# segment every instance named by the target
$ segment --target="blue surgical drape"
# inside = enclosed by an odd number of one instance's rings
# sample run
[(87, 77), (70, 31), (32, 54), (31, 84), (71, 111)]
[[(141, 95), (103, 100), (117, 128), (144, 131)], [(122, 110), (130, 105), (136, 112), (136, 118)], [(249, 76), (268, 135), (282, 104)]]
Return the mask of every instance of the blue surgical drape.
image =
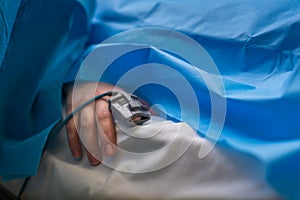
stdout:
[[(263, 1), (255, 0), (208, 1), (196, 0), (156, 0), (148, 1), (126, 0), (103, 1), (99, 0), (91, 27), (88, 44), (96, 44), (119, 32), (139, 27), (161, 27), (173, 29), (191, 37), (204, 47), (217, 65), (224, 82), (226, 94), (219, 98), (226, 98), (227, 104), (226, 120), (218, 145), (226, 145), (235, 150), (252, 155), (263, 163), (266, 170), (266, 179), (280, 194), (287, 198), (295, 199), (300, 197), (299, 191), (300, 179), (300, 126), (298, 121), (300, 90), (299, 74), (300, 60), (300, 2), (296, 0)], [(29, 0), (24, 3), (18, 1), (14, 4), (2, 3), (1, 10), (10, 9), (19, 13), (2, 15), (2, 23), (11, 28), (1, 29), (1, 39), (1, 49), (5, 49), (5, 54), (1, 51), (3, 59), (0, 72), (1, 102), (1, 160), (6, 162), (0, 163), (1, 175), (6, 177), (22, 175), (30, 175), (34, 173), (39, 160), (40, 151), (51, 127), (60, 116), (60, 89), (67, 71), (70, 70), (65, 81), (74, 81), (79, 64), (70, 69), (71, 63), (85, 52), (85, 44), (88, 33), (90, 10), (89, 4), (70, 0), (63, 3), (58, 1), (44, 2), (33, 3)], [(113, 63), (111, 69), (115, 69), (114, 73), (106, 73), (102, 80), (115, 84), (123, 73), (141, 64), (148, 62), (159, 62), (178, 69), (179, 64), (175, 58), (150, 47), (148, 49), (132, 52)], [(181, 119), (178, 115), (178, 106), (172, 97), (158, 87), (154, 88), (149, 85), (136, 93), (151, 103), (162, 103), (167, 107), (169, 116), (175, 120)], [(184, 70), (187, 79), (191, 81), (194, 88), (199, 88), (198, 97), (204, 105), (209, 105), (208, 95), (188, 70)], [(201, 127), (193, 127), (204, 136), (210, 111), (204, 108), (200, 123)], [(37, 18), (41, 13), (32, 16), (25, 11), (32, 4), (36, 11), (42, 9), (44, 5), (47, 12)], [(135, 86), (134, 81), (123, 86), (128, 89)], [(165, 76), (158, 71), (155, 72), (158, 80)], [(28, 165), (24, 164), (29, 158), (35, 161)], [(53, 15), (51, 8), (58, 14)], [(192, 114), (188, 117), (192, 120), (194, 116)], [(30, 31), (25, 27), (31, 25)], [(27, 34), (21, 30), (28, 30)], [(18, 151), (25, 148), (27, 151)], [(14, 167), (18, 164), (23, 167)], [(17, 46), (17, 33), (19, 41)]]
[(83, 1), (71, 0), (63, 1), (57, 0), (47, 1), (41, 0), (11, 1), (1, 0), (1, 18), (1, 56), (2, 60), (0, 72), (0, 159), (0, 174), (4, 180), (32, 175), (36, 173), (42, 150), (49, 132), (52, 127), (61, 116), (61, 89), (65, 75), (75, 60), (80, 56), (84, 49), (88, 39), (90, 19), (93, 13), (94, 1)]

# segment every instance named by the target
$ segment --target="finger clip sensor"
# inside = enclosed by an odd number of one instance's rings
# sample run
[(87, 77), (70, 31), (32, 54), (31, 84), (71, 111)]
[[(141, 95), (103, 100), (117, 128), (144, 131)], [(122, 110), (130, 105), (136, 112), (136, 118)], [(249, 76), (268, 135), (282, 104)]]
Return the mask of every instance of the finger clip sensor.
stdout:
[(124, 92), (118, 91), (119, 92), (114, 92), (111, 97), (108, 101), (109, 103), (109, 107), (112, 113), (114, 118), (117, 123), (125, 123), (130, 126), (142, 125), (150, 119), (150, 116), (149, 109), (139, 101), (138, 97), (135, 96)]

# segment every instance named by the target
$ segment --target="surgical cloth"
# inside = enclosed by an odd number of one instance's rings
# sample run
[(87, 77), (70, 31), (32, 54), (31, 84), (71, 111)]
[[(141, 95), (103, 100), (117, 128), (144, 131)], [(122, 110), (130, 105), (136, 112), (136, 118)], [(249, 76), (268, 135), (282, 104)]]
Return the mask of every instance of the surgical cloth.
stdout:
[[(149, 63), (156, 63), (166, 65), (184, 75), (193, 89), (199, 102), (200, 119), (196, 122), (197, 117), (193, 107), (187, 106), (182, 114), (176, 97), (169, 89), (153, 83), (137, 89), (136, 94), (150, 103), (162, 105), (169, 118), (178, 121), (183, 119), (204, 137), (210, 125), (211, 107), (210, 95), (213, 94), (217, 99), (226, 100), (226, 119), (217, 145), (225, 145), (233, 149), (253, 156), (265, 165), (267, 181), (283, 196), (292, 199), (299, 198), (300, 182), (300, 128), (298, 116), (300, 109), (300, 84), (299, 80), (300, 54), (300, 2), (295, 0), (262, 1), (256, 0), (209, 1), (195, 0), (154, 0), (150, 1), (126, 0), (102, 1), (98, 0), (89, 35), (88, 32), (88, 20), (91, 13), (87, 1), (64, 1), (63, 6), (56, 5), (59, 1), (48, 2), (60, 15), (43, 12), (43, 18), (29, 15), (37, 23), (30, 30), (25, 28), (25, 24), (17, 19), (27, 20), (26, 10), (32, 1), (21, 2), (18, 15), (9, 14), (2, 15), (2, 23), (12, 26), (14, 19), (14, 29), (1, 30), (1, 46), (1, 54), (6, 49), (2, 62), (0, 75), (1, 99), (1, 119), (0, 123), (1, 133), (0, 165), (1, 175), (5, 178), (30, 175), (35, 173), (42, 147), (53, 124), (60, 118), (60, 91), (63, 81), (74, 81), (81, 63), (75, 65), (65, 77), (71, 63), (85, 51), (85, 42), (88, 35), (90, 45), (98, 44), (109, 37), (126, 30), (143, 27), (160, 27), (178, 31), (192, 38), (202, 45), (216, 64), (224, 84), (225, 93), (220, 93), (216, 88), (204, 86), (202, 78), (195, 76), (192, 65), (181, 57), (145, 44), (114, 43), (102, 45), (110, 55), (116, 50), (133, 46), (145, 45), (145, 47), (123, 55), (112, 63), (100, 79), (117, 85), (119, 79), (135, 67)], [(158, 65), (151, 65), (148, 72), (159, 82), (167, 81), (177, 83)], [(136, 83), (133, 79), (120, 86), (127, 90), (136, 89)], [(1, 13), (6, 13), (4, 9), (18, 10), (15, 5), (10, 7), (7, 2), (1, 1)], [(21, 44), (14, 44), (14, 36), (19, 30), (22, 40)], [(45, 2), (34, 7), (38, 10), (42, 8)], [(80, 74), (79, 78), (90, 79), (84, 74)], [(61, 17), (53, 22), (48, 18)], [(205, 66), (196, 66), (201, 68), (205, 73)], [(10, 38), (7, 49), (6, 41)], [(19, 16), (23, 13), (24, 17)]]
[(0, 71), (0, 89), (1, 93), (0, 102), (0, 174), (4, 180), (32, 175), (36, 173), (42, 150), (48, 135), (52, 127), (59, 119), (61, 115), (61, 89), (65, 75), (73, 62), (81, 54), (85, 47), (89, 28), (89, 19), (92, 13), (93, 1), (84, 1), (84, 3), (72, 0), (62, 1), (58, 0), (50, 1), (36, 0), (18, 1), (11, 1), (1, 0), (0, 5), (1, 19), (0, 17), (1, 41), (1, 55), (2, 61)]

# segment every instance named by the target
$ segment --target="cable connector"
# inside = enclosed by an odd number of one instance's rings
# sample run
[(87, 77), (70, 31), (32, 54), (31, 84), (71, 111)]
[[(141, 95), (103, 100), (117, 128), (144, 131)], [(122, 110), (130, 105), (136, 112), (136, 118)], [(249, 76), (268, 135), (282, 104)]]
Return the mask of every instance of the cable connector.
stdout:
[(143, 124), (150, 119), (150, 116), (149, 109), (139, 101), (138, 97), (134, 96), (125, 92), (119, 91), (117, 92), (112, 94), (111, 98), (107, 101), (109, 102), (109, 107), (113, 115), (113, 116), (117, 123), (125, 123), (130, 126), (142, 125)]

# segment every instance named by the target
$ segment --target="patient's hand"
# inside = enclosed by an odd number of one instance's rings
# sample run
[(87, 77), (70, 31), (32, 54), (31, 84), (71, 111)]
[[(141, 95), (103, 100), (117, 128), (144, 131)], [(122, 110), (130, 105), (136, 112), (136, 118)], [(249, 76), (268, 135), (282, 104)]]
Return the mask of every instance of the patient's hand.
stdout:
[[(97, 100), (95, 103), (92, 103), (84, 108), (71, 119), (67, 124), (67, 131), (69, 147), (74, 157), (79, 158), (82, 156), (83, 148), (87, 155), (89, 162), (93, 165), (97, 165), (101, 163), (101, 152), (108, 156), (113, 155), (115, 151), (116, 139), (116, 133), (114, 121), (111, 113), (108, 108), (108, 103), (105, 98)], [(76, 84), (76, 92), (73, 91), (73, 87), (69, 87), (67, 90), (67, 95), (66, 112), (69, 114), (80, 105), (91, 98), (95, 97), (95, 96), (111, 90), (121, 90), (113, 86), (105, 83), (83, 83), (78, 86)], [(101, 146), (101, 149), (98, 147)]]

